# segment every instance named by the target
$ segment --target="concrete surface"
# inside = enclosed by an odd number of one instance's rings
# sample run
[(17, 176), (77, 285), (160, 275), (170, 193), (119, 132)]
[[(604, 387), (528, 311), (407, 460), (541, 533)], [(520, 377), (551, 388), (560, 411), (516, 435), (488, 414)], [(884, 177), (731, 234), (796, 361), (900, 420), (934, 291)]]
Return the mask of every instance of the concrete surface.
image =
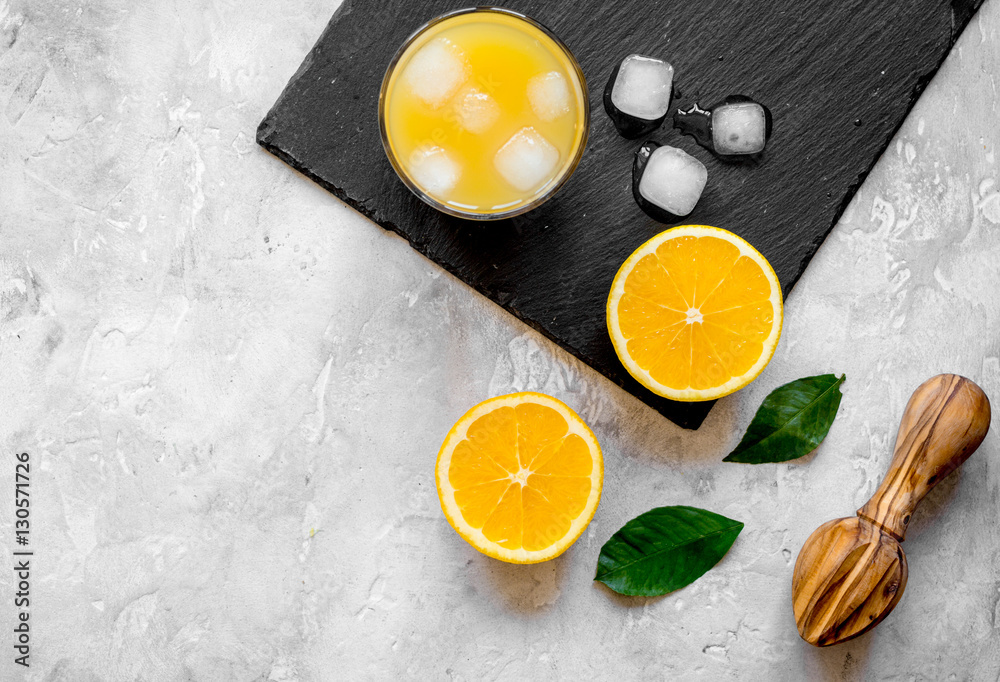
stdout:
[[(0, 570), (0, 678), (40, 680), (663, 679), (706, 680), (997, 680), (1000, 669), (1000, 437), (992, 432), (977, 455), (925, 499), (906, 540), (910, 580), (898, 609), (874, 632), (846, 645), (819, 651), (799, 641), (790, 612), (790, 570), (803, 540), (821, 521), (852, 513), (872, 492), (887, 466), (900, 412), (913, 387), (939, 370), (965, 373), (1000, 402), (1000, 196), (997, 175), (1000, 0), (988, 0), (787, 302), (785, 333), (773, 362), (755, 385), (720, 402), (699, 432), (683, 432), (259, 149), (253, 142), (254, 128), (321, 31), (337, 0), (273, 2), (224, 0), (0, 0), (0, 549), (4, 566), (14, 558), (14, 452), (31, 456), (31, 666), (27, 674), (13, 663), (14, 572)], [(560, 559), (526, 568), (501, 564), (475, 553), (445, 523), (434, 491), (433, 462), (452, 421), (485, 397), (520, 389), (543, 390), (567, 402), (589, 421), (604, 446), (607, 473), (602, 503), (586, 534)], [(694, 504), (746, 521), (746, 529), (726, 558), (698, 582), (664, 598), (627, 600), (592, 582), (599, 547), (624, 521), (662, 504)], [(847, 372), (841, 413), (823, 446), (803, 461), (754, 467), (721, 463), (767, 392), (786, 380), (827, 371)]]

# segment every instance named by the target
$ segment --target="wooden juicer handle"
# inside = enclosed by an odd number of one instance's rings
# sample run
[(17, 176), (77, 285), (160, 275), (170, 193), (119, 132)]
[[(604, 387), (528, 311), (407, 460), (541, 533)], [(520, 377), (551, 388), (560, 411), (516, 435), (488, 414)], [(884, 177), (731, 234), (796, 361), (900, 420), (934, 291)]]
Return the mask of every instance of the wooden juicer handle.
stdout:
[(978, 448), (990, 426), (990, 406), (987, 397), (976, 384), (958, 375), (938, 375), (921, 384), (910, 398), (902, 418), (890, 468), (873, 497), (852, 517), (832, 520), (820, 526), (809, 536), (800, 552), (793, 573), (793, 610), (801, 638), (815, 646), (827, 646), (852, 639), (875, 627), (895, 608), (906, 586), (909, 568), (900, 543), (916, 506), (932, 487), (964, 462)]
[(920, 500), (941, 480), (958, 467), (978, 448), (988, 431), (991, 418), (990, 402), (982, 389), (969, 379), (951, 374), (940, 374), (926, 381), (916, 389), (907, 404), (900, 424), (891, 465), (880, 486), (868, 502), (857, 511), (857, 516), (872, 522), (900, 541), (904, 540), (907, 526)]

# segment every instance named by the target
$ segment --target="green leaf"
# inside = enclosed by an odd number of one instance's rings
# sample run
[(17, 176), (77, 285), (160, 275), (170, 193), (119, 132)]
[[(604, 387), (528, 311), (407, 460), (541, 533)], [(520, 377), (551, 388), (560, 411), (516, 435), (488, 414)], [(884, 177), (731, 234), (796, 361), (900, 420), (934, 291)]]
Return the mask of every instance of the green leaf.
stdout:
[(716, 564), (727, 552), (743, 528), (744, 523), (704, 510), (687, 506), (667, 506), (653, 509), (629, 521), (603, 545), (599, 558), (595, 580), (602, 582), (617, 593), (632, 596), (657, 596), (682, 588), (697, 579)]
[(813, 451), (826, 436), (836, 416), (842, 397), (840, 386), (846, 379), (846, 375), (837, 378), (833, 373), (795, 380), (778, 388), (767, 396), (756, 413), (739, 445), (723, 461), (755, 464), (787, 461), (801, 457)]

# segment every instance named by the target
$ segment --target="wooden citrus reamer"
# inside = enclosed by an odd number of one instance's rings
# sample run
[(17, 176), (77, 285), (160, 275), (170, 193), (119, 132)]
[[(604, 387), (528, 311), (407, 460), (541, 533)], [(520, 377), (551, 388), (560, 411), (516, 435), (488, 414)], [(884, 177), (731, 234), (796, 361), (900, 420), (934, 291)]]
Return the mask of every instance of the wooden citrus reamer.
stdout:
[(878, 490), (854, 517), (829, 521), (818, 528), (806, 541), (798, 557), (793, 574), (793, 610), (801, 638), (816, 646), (827, 646), (857, 637), (878, 624), (897, 605), (905, 587), (908, 574), (906, 557), (900, 545), (915, 508), (931, 488), (960, 465), (978, 448), (990, 427), (990, 403), (984, 392), (972, 381), (954, 374), (939, 374), (917, 387), (907, 404), (899, 428), (892, 463)]

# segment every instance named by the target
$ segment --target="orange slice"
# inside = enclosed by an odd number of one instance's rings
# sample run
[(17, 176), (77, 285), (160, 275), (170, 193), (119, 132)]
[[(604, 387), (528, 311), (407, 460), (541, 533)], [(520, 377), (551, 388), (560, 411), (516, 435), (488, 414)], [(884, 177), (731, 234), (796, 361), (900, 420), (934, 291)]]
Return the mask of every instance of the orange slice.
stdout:
[(745, 240), (723, 229), (708, 226), (690, 225), (668, 229), (641, 245), (623, 264), (614, 278), (607, 304), (607, 326), (616, 352), (629, 373), (648, 389), (661, 396), (678, 401), (701, 401), (719, 398), (746, 386), (761, 373), (774, 354), (781, 332), (783, 307), (780, 285), (768, 261)]
[(436, 483), (444, 515), (458, 534), (476, 549), (493, 558), (512, 563), (538, 563), (562, 554), (581, 534), (596, 512), (602, 488), (603, 462), (600, 447), (592, 431), (573, 410), (555, 398), (538, 393), (524, 392), (492, 398), (473, 407), (452, 427), (439, 451), (436, 469)]

